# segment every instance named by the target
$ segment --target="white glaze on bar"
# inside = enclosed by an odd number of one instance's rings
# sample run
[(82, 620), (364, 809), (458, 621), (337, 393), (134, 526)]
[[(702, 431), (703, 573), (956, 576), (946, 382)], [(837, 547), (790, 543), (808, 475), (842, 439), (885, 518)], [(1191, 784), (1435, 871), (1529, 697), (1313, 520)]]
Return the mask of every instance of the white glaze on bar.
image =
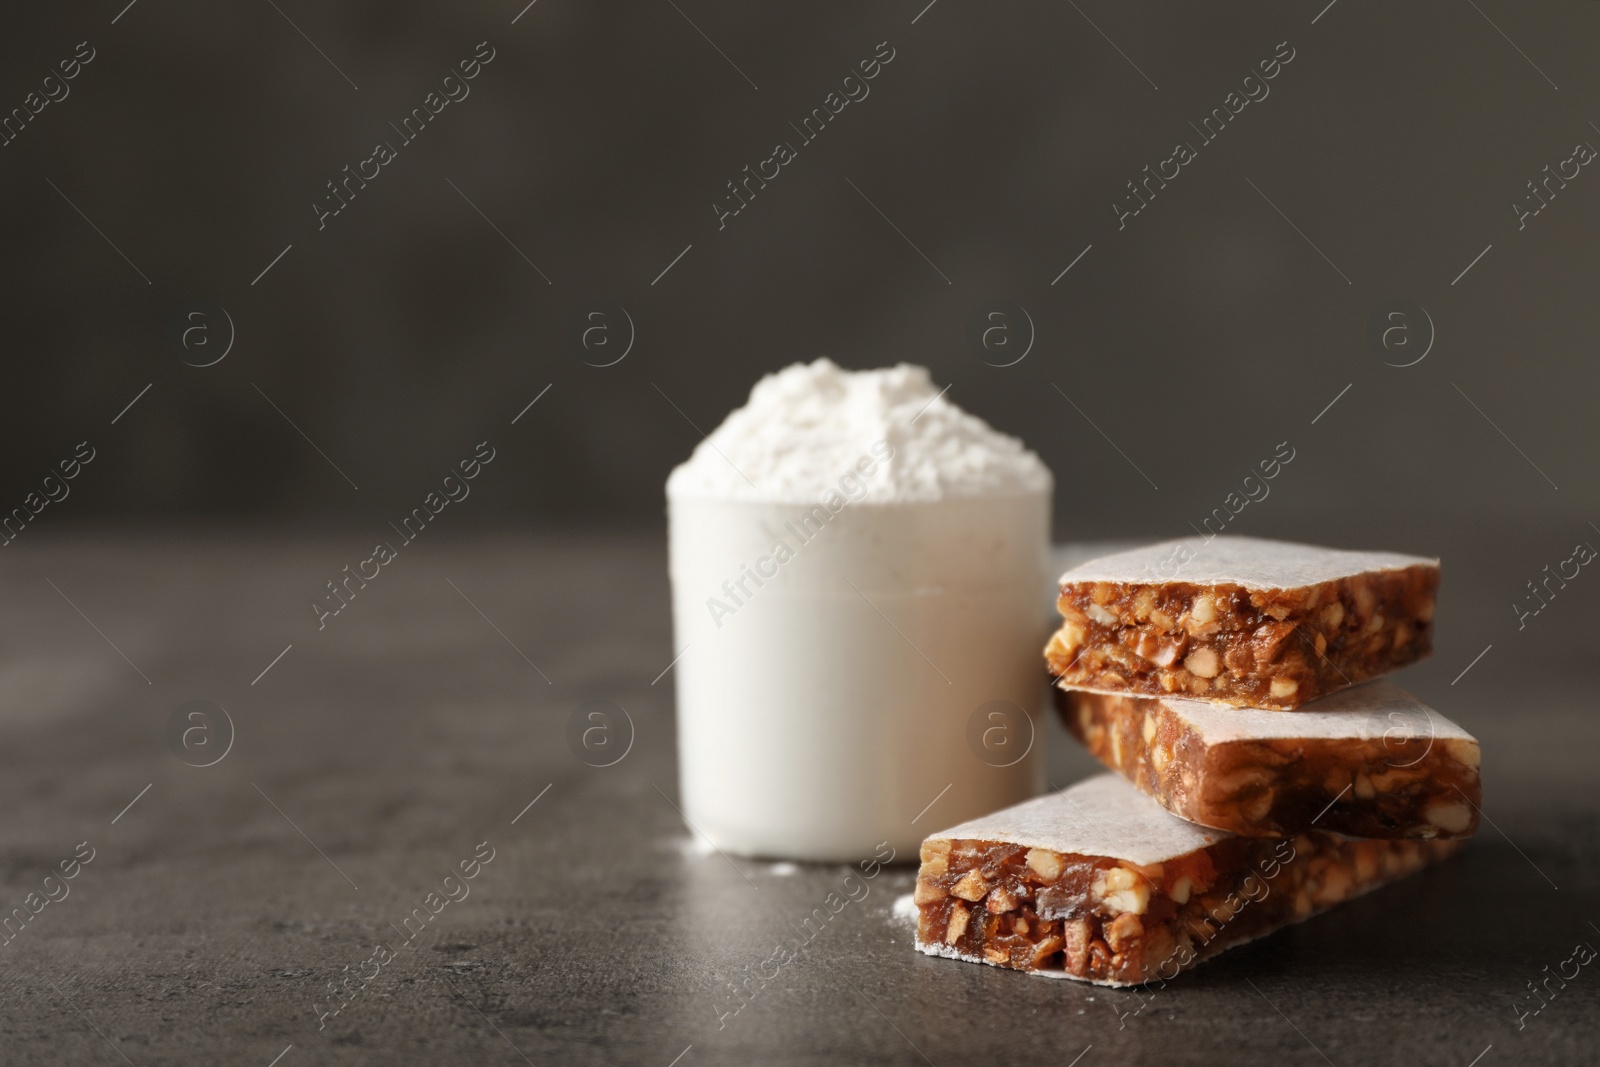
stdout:
[[(1401, 570), (1414, 566), (1438, 567), (1438, 559), (1383, 552), (1350, 551), (1255, 538), (1223, 535), (1193, 549), (1191, 540), (1167, 541), (1102, 557), (1069, 570), (1060, 579), (1061, 584), (1092, 582), (1135, 584), (1187, 583), (1198, 585), (1231, 584), (1254, 590), (1297, 589), (1368, 573)], [(1185, 559), (1182, 549), (1191, 554)]]
[(1233, 836), (1227, 832), (1200, 827), (1171, 814), (1120, 776), (1108, 773), (1092, 777), (1056, 793), (1048, 794), (930, 835), (929, 839), (961, 839), (1014, 844), (1072, 855), (1109, 858), (1141, 867), (1174, 859)]
[(1335, 692), (1289, 712), (1230, 707), (1188, 698), (1151, 697), (1193, 728), (1206, 744), (1269, 739), (1344, 739), (1406, 741), (1432, 738), (1436, 740), (1458, 739), (1477, 743), (1467, 731), (1390, 681), (1377, 680)]

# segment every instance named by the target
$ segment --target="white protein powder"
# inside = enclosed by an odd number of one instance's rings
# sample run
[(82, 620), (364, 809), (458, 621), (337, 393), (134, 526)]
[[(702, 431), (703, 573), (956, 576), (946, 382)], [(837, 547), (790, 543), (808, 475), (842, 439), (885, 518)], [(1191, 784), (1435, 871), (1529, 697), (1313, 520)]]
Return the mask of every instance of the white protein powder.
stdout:
[(908, 861), (929, 829), (1008, 806), (1039, 791), (1044, 679), (1041, 650), (1049, 629), (1038, 608), (1050, 584), (1047, 563), (1051, 475), (1035, 454), (949, 403), (918, 366), (850, 373), (822, 359), (768, 376), (668, 481), (669, 555), (673, 592), (681, 792), (688, 822), (729, 852), (791, 859), (853, 861), (871, 858), (883, 841)]
[(756, 383), (745, 406), (735, 411), (671, 474), (666, 487), (670, 498), (697, 497), (813, 503), (832, 488), (871, 442), (885, 441), (897, 459), (868, 489), (874, 502), (936, 501), (952, 497), (1050, 493), (1053, 479), (1046, 465), (1017, 439), (998, 432), (950, 402), (932, 382), (927, 368), (907, 364), (851, 373), (823, 357), (810, 364), (795, 364)]

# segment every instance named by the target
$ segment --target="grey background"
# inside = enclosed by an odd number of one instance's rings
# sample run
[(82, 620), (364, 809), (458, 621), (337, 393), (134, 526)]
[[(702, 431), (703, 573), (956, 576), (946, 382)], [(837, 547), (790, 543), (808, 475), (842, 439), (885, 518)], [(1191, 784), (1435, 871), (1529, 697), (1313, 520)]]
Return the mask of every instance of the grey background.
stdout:
[[(1520, 232), (1510, 203), (1580, 140), (1596, 144), (1596, 4), (972, 5), (533, 4), (433, 4), (95, 2), (11, 11), (0, 44), (0, 109), (16, 106), (83, 39), (99, 54), (0, 156), (8, 410), (0, 425), (0, 513), (18, 505), (84, 439), (97, 457), (1, 554), (0, 891), (14, 905), (81, 839), (100, 850), (71, 893), (0, 954), (0, 1059), (32, 1063), (672, 1062), (694, 1063), (957, 1062), (1123, 1062), (1589, 1062), (1600, 1025), (1589, 972), (1520, 1030), (1515, 1005), (1600, 917), (1593, 677), (1598, 582), (1583, 573), (1521, 627), (1513, 604), (1583, 539), (1595, 542), (1593, 263), (1600, 179), (1585, 171)], [(824, 353), (853, 368), (917, 360), (964, 406), (1030, 443), (1055, 470), (1058, 541), (1185, 535), (1284, 440), (1297, 455), (1231, 530), (1439, 555), (1446, 562), (1436, 653), (1401, 680), (1484, 742), (1486, 829), (1456, 862), (1214, 962), (1122, 1028), (1135, 997), (917, 957), (888, 909), (912, 874), (896, 868), (727, 1029), (712, 1010), (729, 975), (767, 953), (843, 874), (701, 855), (677, 813), (661, 482), (761, 374)], [(323, 1032), (309, 1005), (483, 838), (502, 858), (422, 947)], [(498, 452), (473, 489), (323, 632), (305, 606), (485, 438)], [(343, 213), (318, 232), (312, 201), (484, 39), (497, 57)], [(721, 233), (711, 202), (884, 39), (896, 59)], [(1110, 204), (1284, 40), (1295, 60), (1121, 232)], [(628, 708), (638, 741), (617, 767), (589, 768), (566, 749), (569, 714), (592, 698)], [(170, 712), (196, 698), (228, 708), (238, 743), (217, 765), (197, 769), (167, 749)], [(1368, 342), (1369, 323), (1396, 299), (1424, 307), (1438, 339), (1416, 366)], [(637, 325), (636, 345), (615, 367), (580, 343), (588, 312), (621, 308)], [(1037, 327), (1026, 359), (982, 347), (986, 313), (1022, 309)], [(1051, 721), (1041, 737), (1056, 786), (1093, 769)], [(197, 308), (220, 343), (224, 308), (237, 339), (218, 365), (180, 340)]]
[[(1395, 547), (1425, 548), (1440, 530), (1482, 515), (1577, 518), (1591, 507), (1595, 307), (1586, 290), (1600, 208), (1586, 170), (1520, 233), (1510, 205), (1531, 178), (1591, 139), (1599, 8), (1588, 2), (1476, 11), (1469, 3), (1372, 5), (1343, 0), (1312, 26), (1319, 5), (936, 5), (912, 25), (919, 5), (586, 5), (541, 0), (513, 26), (518, 4), (224, 5), (140, 0), (111, 26), (121, 4), (35, 6), (13, 12), (0, 52), (0, 105), (13, 106), (85, 38), (99, 55), (14, 143), (0, 150), (12, 408), (0, 431), (7, 507), (79, 439), (105, 440), (103, 466), (53, 524), (100, 517), (369, 520), (408, 509), (442, 469), (544, 388), (554, 388), (516, 429), (521, 464), (479, 495), (473, 523), (659, 523), (663, 477), (766, 371), (826, 354), (851, 367), (922, 361), (964, 406), (1029, 442), (1058, 473), (1061, 538), (1178, 533), (1209, 511), (1276, 442), (1289, 438), (1303, 457), (1252, 524), (1299, 532), (1359, 505)], [(485, 39), (498, 57), (343, 213), (318, 232), (312, 202)], [(719, 232), (712, 202), (885, 39), (897, 57), (748, 209)], [(1143, 213), (1119, 232), (1111, 203), (1229, 92), (1283, 40), (1297, 57)], [(1426, 307), (1439, 337), (1426, 361), (1403, 370), (1384, 365), (1365, 340), (1373, 310), (1396, 296)], [(232, 315), (238, 343), (217, 367), (182, 365), (185, 310), (210, 303)], [(583, 365), (586, 312), (622, 306), (636, 323), (637, 344), (608, 370)], [(980, 344), (985, 312), (1020, 307), (1033, 316), (1038, 340), (1016, 367)], [(271, 398), (360, 489), (354, 491), (250, 384)], [(46, 182), (48, 178), (137, 265), (146, 281)], [(113, 431), (107, 422), (148, 382), (155, 386)], [(938, 267), (926, 263), (850, 185), (851, 181)], [(1094, 428), (1096, 424), (1160, 489), (1154, 491)], [(1309, 422), (1349, 383), (1351, 390), (1313, 429)], [(1488, 419), (1562, 488), (1554, 491)]]

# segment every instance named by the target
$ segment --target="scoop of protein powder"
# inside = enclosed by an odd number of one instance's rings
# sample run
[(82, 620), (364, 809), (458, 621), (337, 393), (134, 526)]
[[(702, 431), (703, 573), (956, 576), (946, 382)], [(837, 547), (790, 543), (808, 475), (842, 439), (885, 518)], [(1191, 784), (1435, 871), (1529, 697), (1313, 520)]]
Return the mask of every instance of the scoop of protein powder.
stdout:
[(883, 844), (908, 860), (930, 827), (961, 821), (1027, 798), (1041, 787), (1037, 745), (1044, 683), (1038, 655), (1048, 628), (1039, 608), (1046, 589), (1052, 475), (1035, 453), (956, 406), (920, 366), (853, 372), (821, 359), (767, 376), (668, 479), (669, 564), (673, 590), (681, 792), (686, 819), (720, 849), (743, 854), (813, 860), (883, 859)]

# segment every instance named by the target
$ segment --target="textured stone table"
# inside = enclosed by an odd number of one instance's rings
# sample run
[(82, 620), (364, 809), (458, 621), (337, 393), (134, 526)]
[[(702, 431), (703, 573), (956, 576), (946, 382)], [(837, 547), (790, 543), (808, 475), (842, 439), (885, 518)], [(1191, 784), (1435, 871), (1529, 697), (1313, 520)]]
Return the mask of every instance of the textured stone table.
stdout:
[[(308, 602), (367, 553), (370, 530), (306, 540), (142, 534), (16, 543), (6, 553), (0, 728), (0, 889), (8, 912), (44, 890), (50, 869), (87, 842), (94, 857), (0, 949), (0, 1060), (7, 1064), (678, 1064), (965, 1063), (1338, 1064), (1593, 1063), (1600, 1047), (1600, 974), (1586, 966), (1538, 1013), (1526, 983), (1555, 974), (1580, 940), (1600, 947), (1593, 630), (1576, 598), (1535, 645), (1505, 622), (1493, 543), (1461, 549), (1448, 565), (1439, 655), (1405, 675), (1406, 683), (1483, 739), (1487, 824), (1465, 854), (1446, 866), (1219, 959), (1152, 996), (1039, 979), (917, 955), (890, 906), (913, 882), (909, 867), (886, 868), (835, 915), (823, 905), (847, 870), (729, 859), (697, 848), (677, 812), (671, 674), (666, 583), (660, 540), (511, 536), (410, 546), (319, 632)], [(612, 767), (580, 763), (566, 741), (570, 715), (591, 698), (620, 704), (636, 729), (631, 750)], [(1091, 764), (1053, 724), (1044, 739), (1057, 786), (1090, 772)], [(229, 731), (216, 714), (168, 741), (173, 710), (191, 699), (218, 703), (234, 726), (232, 746), (210, 767)], [(730, 992), (787, 941), (804, 945), (742, 1008)], [(446, 880), (459, 862), (490, 853), (471, 881)], [(1488, 642), (1495, 650), (1450, 684)]]

